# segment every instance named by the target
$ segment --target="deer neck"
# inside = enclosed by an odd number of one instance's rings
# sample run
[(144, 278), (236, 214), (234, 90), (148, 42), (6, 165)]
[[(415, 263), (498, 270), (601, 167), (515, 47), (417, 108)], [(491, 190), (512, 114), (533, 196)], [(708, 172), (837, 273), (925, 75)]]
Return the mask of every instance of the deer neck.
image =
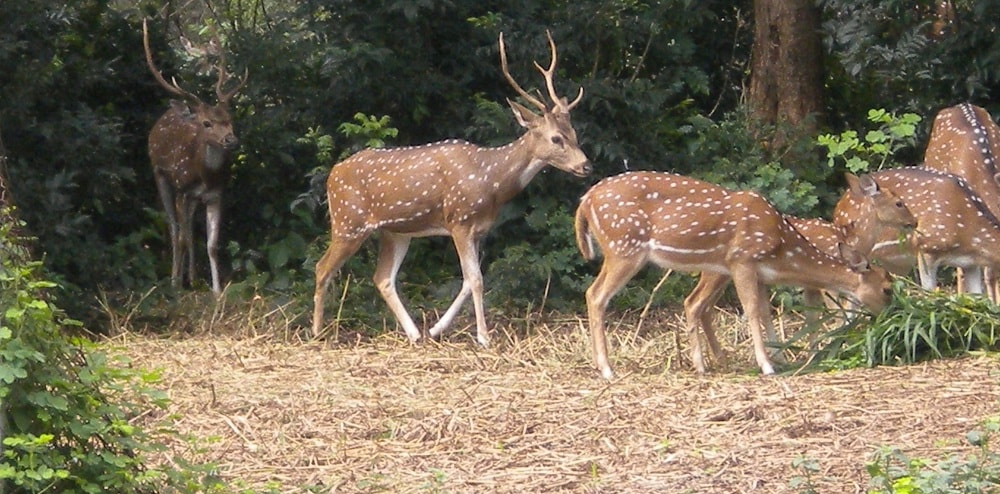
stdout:
[[(860, 285), (860, 276), (855, 272), (838, 256), (833, 256), (814, 245), (789, 225), (783, 239), (781, 248), (772, 259), (773, 264), (767, 267), (774, 273), (774, 282), (815, 289), (835, 291), (848, 294), (853, 293)], [(840, 230), (835, 226), (832, 230)]]
[(534, 155), (534, 138), (529, 132), (523, 135), (518, 139), (506, 145), (494, 148), (484, 148), (480, 150), (480, 160), (485, 172), (484, 180), (496, 193), (500, 204), (506, 203), (526, 187), (535, 176), (548, 164)]
[(201, 150), (203, 164), (207, 170), (214, 173), (219, 172), (225, 165), (227, 160), (228, 154), (227, 150), (223, 147), (212, 143), (204, 143)]

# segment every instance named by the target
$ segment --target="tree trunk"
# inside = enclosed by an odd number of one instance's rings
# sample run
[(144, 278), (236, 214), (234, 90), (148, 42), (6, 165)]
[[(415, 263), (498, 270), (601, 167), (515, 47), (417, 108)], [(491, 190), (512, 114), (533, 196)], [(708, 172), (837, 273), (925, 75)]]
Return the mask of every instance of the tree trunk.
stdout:
[(814, 131), (824, 109), (820, 11), (813, 0), (754, 0), (754, 34), (748, 102), (752, 116), (765, 124), (787, 124), (797, 127), (806, 126), (803, 130)]

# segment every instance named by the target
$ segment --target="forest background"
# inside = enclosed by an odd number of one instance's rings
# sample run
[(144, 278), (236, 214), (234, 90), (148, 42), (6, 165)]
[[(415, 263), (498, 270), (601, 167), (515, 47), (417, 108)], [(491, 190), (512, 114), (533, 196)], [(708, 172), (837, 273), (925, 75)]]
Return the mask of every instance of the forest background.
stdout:
[[(9, 191), (49, 275), (61, 284), (60, 303), (73, 316), (99, 328), (103, 305), (125, 304), (146, 292), (169, 293), (169, 237), (147, 157), (147, 133), (167, 107), (168, 94), (154, 80), (143, 58), (141, 20), (149, 17), (153, 51), (162, 72), (209, 101), (215, 79), (204, 59), (178, 41), (182, 35), (197, 46), (218, 35), (231, 73), (249, 72), (249, 80), (234, 100), (235, 129), (242, 142), (224, 198), (222, 241), (227, 297), (246, 300), (259, 295), (285, 308), (302, 327), (308, 324), (315, 263), (327, 243), (324, 180), (332, 163), (366, 146), (419, 144), (456, 137), (489, 146), (509, 142), (521, 133), (504, 100), (515, 95), (500, 73), (497, 34), (504, 31), (512, 72), (529, 90), (541, 82), (530, 61), (547, 61), (546, 29), (559, 46), (558, 92), (587, 91), (572, 116), (582, 147), (595, 165), (595, 175), (583, 180), (552, 170), (542, 174), (504, 210), (484, 246), (483, 263), (491, 317), (540, 307), (578, 312), (594, 270), (575, 250), (571, 217), (580, 195), (599, 179), (629, 170), (663, 170), (692, 175), (728, 186), (760, 190), (787, 214), (827, 217), (843, 185), (843, 166), (830, 166), (816, 136), (874, 126), (866, 117), (871, 108), (922, 116), (911, 144), (892, 150), (899, 164), (919, 163), (934, 113), (964, 100), (1000, 112), (1000, 40), (995, 23), (975, 20), (1000, 18), (1000, 1), (743, 0), (739, 1), (639, 0), (517, 1), (419, 0), (412, 1), (154, 0), (133, 2), (100, 0), (5, 0), (0, 3), (0, 135), (8, 160)], [(415, 242), (400, 274), (401, 291), (417, 309), (434, 310), (455, 294), (461, 282), (458, 262), (447, 237)], [(388, 314), (370, 281), (376, 246), (370, 242), (342, 270), (351, 283), (341, 318), (380, 327)], [(646, 300), (659, 274), (650, 273), (614, 301), (632, 307)], [(677, 302), (692, 282), (689, 277), (674, 277), (662, 291), (662, 301)], [(200, 213), (196, 247), (202, 279), (208, 278)]]

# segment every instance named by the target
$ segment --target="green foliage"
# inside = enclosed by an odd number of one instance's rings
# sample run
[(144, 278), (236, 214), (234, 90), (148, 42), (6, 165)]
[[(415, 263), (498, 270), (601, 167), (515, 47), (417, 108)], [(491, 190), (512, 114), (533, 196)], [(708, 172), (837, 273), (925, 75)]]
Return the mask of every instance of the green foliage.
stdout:
[(827, 149), (828, 164), (829, 168), (836, 168), (839, 161), (843, 160), (845, 168), (852, 173), (862, 173), (900, 166), (895, 160), (897, 155), (902, 149), (915, 147), (917, 124), (922, 120), (919, 115), (908, 113), (898, 116), (883, 109), (870, 109), (866, 120), (877, 125), (874, 129), (867, 131), (862, 140), (856, 130), (846, 130), (839, 135), (823, 134), (817, 138), (817, 143)]
[(354, 120), (358, 123), (348, 122), (343, 123), (338, 127), (342, 134), (351, 139), (363, 141), (365, 148), (379, 148), (384, 147), (386, 143), (386, 139), (398, 137), (398, 129), (389, 126), (390, 119), (387, 115), (378, 118), (373, 115), (366, 115), (362, 113), (358, 113), (354, 115)]
[(158, 381), (158, 374), (132, 369), (124, 358), (109, 355), (87, 340), (69, 336), (78, 322), (67, 319), (48, 294), (57, 286), (39, 276), (41, 263), (28, 261), (25, 239), (19, 238), (12, 230), (22, 228), (5, 209), (0, 215), (4, 220), (0, 225), (0, 306), (0, 414), (0, 430), (3, 434), (0, 462), (0, 481), (10, 489), (5, 492), (160, 492), (183, 479), (194, 480), (200, 475), (194, 470), (151, 467), (145, 463), (150, 454), (164, 450), (155, 436), (132, 420), (152, 409), (166, 409), (166, 395), (153, 387)]
[(937, 461), (910, 457), (897, 448), (884, 447), (879, 449), (865, 467), (871, 478), (869, 494), (964, 494), (997, 492), (1000, 488), (1000, 454), (992, 448), (992, 441), (1000, 430), (1000, 421), (990, 418), (979, 429), (968, 432), (965, 439), (976, 451), (965, 456), (954, 454)]
[[(983, 422), (980, 427), (967, 433), (964, 439), (974, 451), (965, 455), (953, 454), (938, 460), (911, 457), (899, 449), (892, 447), (879, 447), (864, 468), (870, 477), (868, 494), (967, 494), (994, 493), (1000, 491), (1000, 454), (994, 450), (993, 441), (1000, 430), (1000, 419), (990, 418)], [(800, 457), (793, 460), (792, 466), (803, 473), (790, 478), (789, 485), (802, 494), (814, 494), (818, 492), (814, 484), (814, 476), (820, 471), (818, 463), (812, 459)]]
[(819, 464), (816, 460), (802, 456), (799, 456), (792, 460), (792, 467), (801, 472), (801, 474), (793, 476), (789, 481), (789, 486), (797, 490), (802, 494), (818, 494), (818, 491), (814, 485), (813, 477), (820, 472)]
[(899, 280), (893, 284), (892, 302), (881, 312), (872, 318), (860, 316), (848, 324), (824, 334), (821, 340), (827, 342), (819, 351), (819, 359), (825, 366), (842, 367), (849, 363), (863, 364), (868, 366), (906, 364), (929, 359), (964, 355), (977, 350), (1000, 350), (1000, 308), (982, 296), (951, 294), (940, 291), (925, 292), (908, 280)]

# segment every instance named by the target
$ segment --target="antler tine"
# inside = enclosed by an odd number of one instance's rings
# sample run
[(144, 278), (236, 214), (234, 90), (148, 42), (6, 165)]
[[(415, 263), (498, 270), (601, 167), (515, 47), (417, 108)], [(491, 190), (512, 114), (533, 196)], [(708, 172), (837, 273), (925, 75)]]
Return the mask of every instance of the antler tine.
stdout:
[(244, 74), (239, 83), (233, 89), (226, 93), (221, 93), (222, 82), (217, 84), (216, 89), (220, 102), (228, 102), (234, 95), (238, 93), (245, 84), (247, 82), (249, 73), (248, 68), (246, 68)]
[(499, 42), (501, 61), (502, 71), (505, 77), (518, 94), (533, 105), (539, 108), (543, 112), (547, 111), (546, 105), (540, 100), (532, 96), (519, 85), (509, 72), (504, 41), (502, 32), (499, 33)]
[(163, 78), (162, 74), (156, 67), (153, 61), (148, 38), (148, 34), (147, 19), (143, 18), (143, 42), (147, 64), (158, 83), (171, 93), (175, 95), (191, 101), (200, 102), (200, 98), (182, 88), (176, 83), (176, 79), (172, 79), (173, 83), (169, 83)]
[(566, 99), (558, 96), (555, 90), (553, 80), (555, 69), (557, 65), (557, 51), (556, 46), (549, 30), (545, 30), (550, 47), (551, 55), (551, 62), (548, 69), (543, 69), (537, 62), (534, 62), (536, 69), (540, 71), (545, 79), (548, 92), (555, 106), (568, 113), (580, 102), (583, 96), (583, 87), (581, 86), (578, 95), (571, 103), (567, 104)]
[(218, 38), (218, 34), (213, 34), (212, 38), (212, 42), (215, 48), (218, 52), (218, 61), (215, 67), (218, 73), (218, 79), (215, 88), (219, 102), (227, 102), (241, 89), (248, 79), (248, 69), (246, 69), (243, 77), (237, 86), (228, 92), (223, 92), (223, 87), (229, 80), (229, 75), (226, 69), (226, 61), (225, 50)]

